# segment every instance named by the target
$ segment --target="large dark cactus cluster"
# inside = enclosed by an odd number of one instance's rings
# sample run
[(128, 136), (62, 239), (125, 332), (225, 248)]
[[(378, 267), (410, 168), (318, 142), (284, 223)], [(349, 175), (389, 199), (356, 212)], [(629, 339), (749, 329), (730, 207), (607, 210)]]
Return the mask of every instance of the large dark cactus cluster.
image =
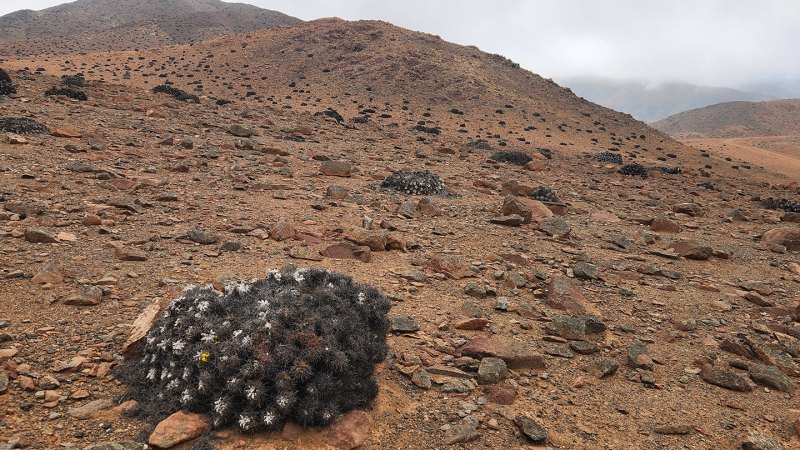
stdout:
[(429, 171), (413, 171), (409, 172), (401, 171), (397, 171), (383, 181), (380, 186), (383, 190), (394, 193), (398, 193), (408, 195), (441, 195), (446, 193), (444, 184), (439, 176)]
[(0, 69), (0, 96), (11, 95), (17, 93), (16, 87), (13, 85), (12, 80), (8, 73), (2, 69)]
[(229, 286), (222, 295), (207, 287), (188, 287), (157, 319), (147, 337), (143, 357), (128, 363), (121, 376), (130, 385), (129, 396), (139, 401), (139, 412), (157, 419), (180, 409), (208, 414), (215, 428), (235, 423), (245, 433), (279, 428), (287, 418), (303, 425), (327, 425), (341, 413), (368, 404), (379, 392), (372, 375), (375, 365), (386, 357), (389, 301), (378, 289), (355, 283), (350, 277), (320, 269), (299, 270), (289, 267), (269, 272), (266, 278)]

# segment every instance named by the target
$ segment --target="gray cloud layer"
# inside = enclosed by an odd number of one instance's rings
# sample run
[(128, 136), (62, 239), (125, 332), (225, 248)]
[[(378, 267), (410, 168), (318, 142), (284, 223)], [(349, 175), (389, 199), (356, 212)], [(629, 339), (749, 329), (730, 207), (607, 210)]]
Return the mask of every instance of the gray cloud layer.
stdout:
[[(585, 76), (654, 81), (677, 81), (707, 85), (736, 87), (748, 84), (800, 79), (800, 60), (797, 49), (800, 38), (800, 1), (792, 0), (602, 0), (424, 0), (247, 0), (262, 7), (277, 10), (307, 20), (335, 15), (346, 19), (382, 19), (410, 29), (437, 34), (450, 41), (475, 45), (486, 51), (503, 54), (538, 74), (558, 79)], [(34, 0), (24, 1), (6, 1), (0, 5), (0, 14), (22, 8), (40, 8), (63, 2)]]

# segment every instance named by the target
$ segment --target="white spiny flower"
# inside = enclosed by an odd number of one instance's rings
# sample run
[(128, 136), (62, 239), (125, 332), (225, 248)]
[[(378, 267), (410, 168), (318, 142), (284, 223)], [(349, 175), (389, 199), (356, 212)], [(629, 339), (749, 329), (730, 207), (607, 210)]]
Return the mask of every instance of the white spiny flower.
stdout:
[(276, 400), (277, 405), (282, 408), (286, 408), (289, 405), (290, 401), (288, 397), (284, 395), (280, 395)]
[(183, 379), (186, 380), (191, 376), (191, 371), (188, 367), (184, 369), (182, 376)]
[(242, 414), (239, 418), (238, 423), (239, 427), (243, 430), (246, 431), (250, 430), (250, 429), (252, 425), (252, 420), (249, 416), (243, 415)]
[(155, 380), (158, 375), (156, 370), (155, 368), (151, 368), (148, 372), (147, 377), (145, 377), (149, 380)]
[(260, 301), (259, 299), (257, 306), (261, 309), (268, 309), (270, 305), (270, 302), (266, 299), (261, 299)]
[(251, 336), (247, 336), (243, 338), (241, 344), (242, 346), (247, 347), (252, 343), (252, 338)]
[(254, 386), (250, 386), (245, 390), (246, 398), (250, 400), (254, 400), (257, 396), (257, 390)]
[(178, 380), (174, 379), (168, 383), (166, 387), (168, 390), (172, 390), (176, 389), (179, 385)]
[(210, 305), (209, 302), (205, 300), (198, 303), (197, 308), (200, 312), (205, 312), (209, 309)]
[(176, 355), (180, 355), (185, 347), (185, 342), (181, 341), (183, 340), (178, 340), (172, 344), (172, 347), (173, 351)]
[(241, 295), (245, 295), (246, 294), (250, 291), (252, 286), (249, 284), (244, 283), (240, 283), (236, 288), (238, 293)]
[(227, 410), (228, 406), (227, 401), (223, 398), (221, 397), (215, 401), (213, 405), (214, 410), (217, 414), (221, 415), (225, 413)]
[(162, 380), (162, 381), (166, 379), (168, 374), (166, 370), (164, 372), (163, 370), (160, 376), (160, 380)]
[(237, 330), (233, 332), (232, 335), (233, 338), (238, 338), (243, 332), (243, 330)]
[(268, 276), (275, 279), (277, 281), (281, 281), (282, 277), (282, 274), (276, 269), (272, 269), (268, 271)]
[(276, 418), (275, 414), (271, 412), (268, 412), (263, 415), (262, 420), (265, 425), (268, 426), (275, 424), (276, 420)]
[(198, 391), (203, 392), (206, 390), (206, 386), (204, 382), (201, 379), (198, 383)]
[[(197, 286), (193, 284), (188, 284), (190, 285), (186, 285), (183, 290), (184, 293), (189, 291), (195, 289)], [(182, 296), (179, 298), (183, 298)]]
[(182, 393), (181, 400), (182, 404), (186, 405), (192, 401), (192, 397), (191, 393), (189, 389), (185, 389)]
[(216, 335), (213, 329), (211, 329), (206, 333), (202, 333), (201, 337), (201, 341), (205, 343), (209, 343), (214, 341), (216, 339)]
[(293, 274), (293, 278), (294, 278), (296, 282), (300, 282), (304, 281), (304, 274), (303, 276), (304, 271), (300, 270), (298, 270)]
[(360, 291), (357, 297), (357, 301), (358, 305), (362, 305), (365, 303), (366, 297), (365, 293)]

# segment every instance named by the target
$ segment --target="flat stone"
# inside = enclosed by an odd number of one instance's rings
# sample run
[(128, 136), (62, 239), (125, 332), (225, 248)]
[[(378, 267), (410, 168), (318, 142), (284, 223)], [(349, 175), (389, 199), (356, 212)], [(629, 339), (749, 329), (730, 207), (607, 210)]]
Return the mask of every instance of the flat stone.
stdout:
[(747, 383), (745, 379), (730, 371), (714, 367), (710, 365), (707, 365), (701, 370), (700, 375), (703, 380), (711, 384), (735, 391), (748, 392), (752, 390), (751, 386)]
[(561, 239), (567, 237), (573, 228), (562, 218), (558, 216), (540, 219), (538, 226), (538, 229), (553, 237)]
[(673, 221), (668, 218), (661, 216), (663, 217), (658, 217), (653, 220), (650, 225), (651, 230), (658, 232), (676, 233), (680, 231), (680, 225)]
[(506, 226), (517, 227), (521, 226), (524, 222), (524, 218), (522, 216), (515, 214), (510, 215), (490, 217), (490, 223)]
[(485, 318), (466, 318), (458, 321), (454, 323), (454, 328), (461, 330), (469, 330), (476, 331), (483, 330), (489, 322), (489, 320)]
[(518, 395), (517, 389), (512, 385), (505, 383), (500, 383), (486, 387), (486, 396), (488, 401), (496, 404), (505, 405), (510, 405), (514, 403)]
[(248, 138), (254, 135), (253, 131), (240, 125), (236, 124), (229, 127), (228, 132), (232, 135), (237, 137)]
[(412, 374), (411, 379), (414, 384), (418, 387), (422, 389), (427, 390), (431, 389), (432, 385), (432, 381), (430, 375), (426, 370), (422, 369), (416, 369)]
[(65, 305), (82, 306), (95, 306), (101, 303), (103, 299), (103, 290), (97, 286), (84, 286), (79, 289), (79, 292), (67, 298), (64, 302)]
[(761, 433), (755, 433), (750, 435), (747, 439), (741, 446), (741, 450), (784, 450), (784, 446), (772, 437)]
[(513, 195), (509, 195), (505, 198), (499, 214), (506, 216), (510, 216), (514, 215), (522, 217), (522, 223), (526, 224), (533, 222), (537, 222), (542, 219), (553, 216), (553, 213), (542, 203), (533, 199)]
[(588, 280), (592, 280), (598, 278), (598, 271), (597, 266), (586, 262), (577, 262), (573, 267), (573, 272), (575, 276), (580, 279)]
[(322, 161), (320, 167), (320, 172), (324, 175), (328, 176), (347, 177), (351, 176), (354, 168), (349, 162), (343, 161), (336, 161), (331, 160), (327, 161)]
[(678, 240), (669, 245), (674, 251), (679, 255), (688, 259), (699, 260), (707, 260), (713, 255), (713, 249), (709, 246), (701, 244), (695, 241), (685, 240)]
[(466, 423), (462, 421), (451, 428), (447, 433), (445, 439), (445, 443), (448, 445), (471, 442), (479, 438), (481, 434), (474, 425)]
[(675, 424), (669, 424), (654, 428), (654, 432), (658, 434), (671, 435), (686, 435), (690, 434), (693, 430), (692, 426), (687, 425)]
[(800, 251), (800, 226), (789, 226), (772, 229), (763, 234), (761, 238), (762, 242), (769, 245), (781, 245), (790, 251)]
[(326, 257), (334, 259), (348, 259), (357, 260), (366, 263), (371, 262), (371, 250), (369, 246), (361, 246), (348, 242), (331, 245), (321, 251), (321, 254)]
[(754, 363), (749, 366), (748, 372), (753, 381), (761, 385), (780, 391), (790, 393), (794, 391), (794, 386), (790, 378), (785, 374), (775, 367)]
[(94, 444), (83, 448), (83, 450), (142, 450), (142, 444), (130, 441), (119, 441), (115, 442), (109, 442)]
[(699, 205), (695, 203), (681, 203), (673, 206), (672, 210), (676, 213), (686, 214), (692, 217), (698, 217), (703, 215), (703, 208)]
[(180, 411), (171, 415), (159, 423), (151, 434), (148, 439), (148, 444), (161, 448), (170, 448), (181, 443), (190, 441), (196, 438), (209, 429), (209, 424), (206, 416), (199, 414), (187, 413)]
[(412, 333), (417, 331), (421, 328), (417, 320), (409, 316), (395, 316), (390, 319), (390, 324), (392, 332), (401, 333)]
[(72, 417), (80, 420), (84, 420), (90, 418), (95, 413), (110, 408), (115, 405), (113, 399), (99, 399), (90, 402), (82, 406), (68, 409), (67, 413)]
[(592, 362), (589, 367), (589, 372), (594, 376), (599, 379), (615, 374), (621, 364), (615, 359), (604, 358)]
[(467, 356), (478, 359), (482, 359), (486, 357), (496, 357), (504, 360), (508, 368), (513, 369), (544, 369), (546, 366), (543, 356), (535, 352), (533, 346), (511, 341), (504, 340), (494, 337), (477, 337), (470, 340), (459, 349), (462, 356)]
[(219, 238), (215, 233), (206, 230), (200, 229), (192, 229), (187, 235), (188, 238), (194, 242), (198, 243), (202, 245), (209, 245), (213, 244), (217, 242)]
[(31, 227), (26, 229), (24, 233), (24, 237), (28, 242), (37, 243), (57, 243), (58, 241), (55, 235), (47, 230), (43, 228)]
[(327, 444), (338, 449), (345, 450), (350, 450), (362, 446), (370, 436), (373, 423), (373, 419), (368, 413), (358, 410), (354, 410), (345, 414), (334, 421), (326, 431), (324, 437)]
[(585, 307), (585, 300), (583, 295), (577, 287), (573, 285), (570, 279), (560, 274), (557, 274), (552, 277), (548, 287), (546, 301), (547, 305), (553, 308), (569, 312), (573, 314), (583, 314), (586, 312)]
[(546, 441), (547, 437), (547, 431), (539, 424), (532, 419), (524, 415), (519, 415), (514, 418), (514, 422), (525, 436), (531, 441), (535, 443), (540, 443)]

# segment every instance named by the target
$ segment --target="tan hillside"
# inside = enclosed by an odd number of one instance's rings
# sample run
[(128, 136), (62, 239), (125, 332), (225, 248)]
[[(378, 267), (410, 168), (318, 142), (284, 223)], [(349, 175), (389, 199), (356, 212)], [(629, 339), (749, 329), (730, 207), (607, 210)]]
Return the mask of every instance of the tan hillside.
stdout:
[(738, 138), (762, 136), (795, 136), (800, 135), (800, 98), (789, 100), (776, 100), (760, 102), (727, 102), (683, 112), (653, 123), (652, 126), (674, 137), (707, 138)]
[[(629, 116), (595, 105), (499, 56), (379, 22), (327, 19), (182, 45), (132, 51), (74, 54), (3, 61), (17, 92), (0, 103), (0, 203), (0, 447), (140, 450), (146, 441), (174, 449), (518, 449), (784, 449), (800, 447), (796, 390), (800, 373), (800, 217), (792, 210), (800, 194), (796, 178), (684, 145)], [(206, 416), (156, 424), (130, 417), (129, 389), (117, 371), (134, 351), (122, 352), (139, 315), (175, 298), (187, 284), (218, 288), (288, 265), (329, 268), (384, 291), (391, 302), (388, 353), (374, 373), (380, 392), (375, 401), (324, 428), (303, 429), (291, 421), (272, 433), (240, 434), (241, 417), (226, 418), (226, 426), (203, 435)], [(185, 339), (209, 348), (184, 360), (199, 367), (215, 358), (249, 355), (220, 341), (228, 326), (211, 333), (196, 315), (205, 337)], [(400, 171), (430, 171), (432, 195), (410, 195), (380, 188)], [(85, 101), (43, 93), (77, 72), (86, 75)], [(255, 401), (237, 389), (238, 377), (208, 397)], [(199, 97), (188, 103), (151, 89), (165, 82)], [(295, 382), (311, 370), (292, 360), (277, 381)], [(777, 198), (786, 210), (767, 209), (760, 199)], [(275, 351), (312, 348), (310, 338)], [(38, 121), (43, 127), (20, 127), (20, 117)], [(267, 396), (264, 408), (280, 407), (278, 400)]]
[(295, 23), (299, 20), (278, 12), (262, 9), (251, 5), (209, 0), (78, 0), (39, 11), (23, 10), (0, 17), (0, 57), (15, 57), (33, 55), (54, 55), (115, 50), (130, 50), (178, 44), (187, 44), (224, 35), (256, 30)]

